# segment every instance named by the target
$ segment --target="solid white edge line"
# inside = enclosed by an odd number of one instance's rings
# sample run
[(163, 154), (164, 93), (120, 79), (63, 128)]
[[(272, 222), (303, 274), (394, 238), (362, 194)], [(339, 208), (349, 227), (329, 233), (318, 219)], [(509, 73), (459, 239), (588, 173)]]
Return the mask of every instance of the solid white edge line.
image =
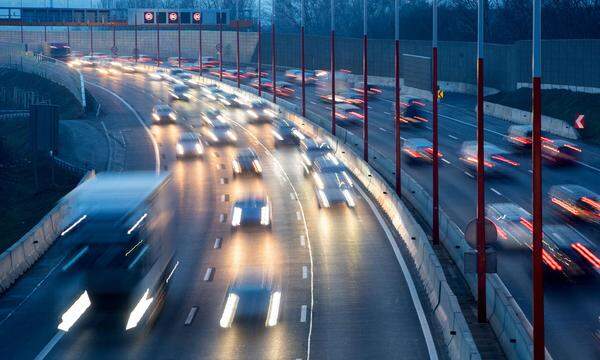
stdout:
[(53, 337), (40, 352), (35, 358), (34, 360), (43, 360), (47, 356), (66, 333), (66, 332), (62, 331), (58, 331)]
[(126, 101), (120, 96), (114, 92), (98, 84), (86, 80), (85, 83), (99, 88), (107, 92), (112, 95), (116, 98), (132, 112), (138, 121), (144, 128), (153, 146), (155, 158), (155, 172), (160, 175), (160, 158), (158, 145), (153, 136), (150, 130), (141, 117), (133, 107)]
[(500, 196), (502, 195), (499, 191), (493, 188), (490, 188), (491, 191)]
[(418, 316), (419, 320), (427, 346), (430, 360), (437, 360), (438, 358), (437, 352), (431, 331), (420, 300), (415, 285), (405, 261), (392, 233), (376, 206), (359, 185), (357, 188), (361, 195), (366, 201), (383, 229), (400, 266), (405, 280), (408, 286), (412, 301)]

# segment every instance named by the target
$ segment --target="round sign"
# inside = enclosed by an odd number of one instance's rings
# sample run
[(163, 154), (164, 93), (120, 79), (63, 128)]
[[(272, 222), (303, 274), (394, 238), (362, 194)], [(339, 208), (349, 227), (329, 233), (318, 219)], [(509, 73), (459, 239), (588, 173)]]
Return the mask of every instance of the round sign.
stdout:
[(154, 17), (154, 14), (151, 12), (145, 12), (144, 15), (144, 19), (147, 21), (153, 21)]
[[(465, 238), (471, 247), (475, 249), (477, 248), (477, 219), (472, 219), (468, 224), (465, 231)], [(491, 245), (495, 243), (497, 239), (497, 232), (495, 224), (487, 218), (485, 218), (485, 241), (486, 245)]]
[(170, 12), (169, 15), (169, 20), (173, 22), (177, 21), (178, 17), (178, 14), (175, 12)]
[(219, 42), (215, 47), (217, 52), (220, 52), (221, 50), (221, 45)]
[(193, 13), (193, 20), (197, 22), (199, 22), (201, 19), (201, 14), (200, 12), (197, 12)]

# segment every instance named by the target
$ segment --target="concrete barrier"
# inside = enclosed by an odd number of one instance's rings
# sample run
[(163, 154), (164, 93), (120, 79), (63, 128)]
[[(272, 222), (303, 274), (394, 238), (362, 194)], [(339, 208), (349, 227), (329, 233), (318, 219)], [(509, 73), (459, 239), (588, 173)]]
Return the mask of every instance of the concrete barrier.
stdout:
[[(12, 284), (34, 264), (56, 240), (60, 234), (71, 222), (75, 220), (74, 215), (70, 211), (71, 205), (69, 193), (62, 198), (52, 210), (47, 214), (29, 231), (14, 244), (0, 255), (0, 294), (8, 290)], [(83, 177), (82, 182), (87, 180), (95, 176), (95, 172), (92, 170)]]

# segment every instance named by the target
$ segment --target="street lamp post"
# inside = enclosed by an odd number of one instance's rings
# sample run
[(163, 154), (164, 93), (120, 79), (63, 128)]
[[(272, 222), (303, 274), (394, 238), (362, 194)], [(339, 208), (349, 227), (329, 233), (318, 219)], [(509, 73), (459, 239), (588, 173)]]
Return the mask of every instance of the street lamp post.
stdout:
[(433, 148), (433, 177), (432, 181), (433, 185), (432, 198), (433, 205), (432, 234), (432, 240), (433, 244), (439, 244), (439, 160), (438, 137), (438, 56), (438, 21), (437, 4), (438, 0), (433, 0), (433, 18), (432, 41), (432, 110)]
[(542, 258), (543, 254), (542, 231), (542, 199), (541, 138), (541, 0), (533, 0), (533, 12), (532, 71), (532, 148), (532, 160), (533, 174), (532, 179), (533, 201), (532, 207), (533, 223), (533, 237), (532, 241), (533, 247), (532, 258), (533, 278), (533, 360), (543, 360), (545, 356), (544, 321), (543, 276), (543, 269)]
[(477, 228), (477, 239), (476, 243), (477, 251), (477, 276), (478, 290), (477, 294), (478, 306), (478, 322), (482, 323), (486, 322), (486, 270), (485, 245), (486, 241), (485, 234), (485, 177), (484, 162), (485, 158), (484, 151), (484, 110), (483, 106), (484, 84), (484, 0), (478, 0), (477, 35), (477, 120), (477, 220), (476, 224)]
[(334, 136), (336, 133), (336, 107), (335, 92), (336, 94), (335, 85), (335, 0), (331, 0), (330, 3), (331, 23), (330, 46), (330, 59), (331, 63), (330, 68), (331, 92), (332, 100), (331, 123), (331, 131)]
[(304, 11), (304, 0), (301, 0), (301, 25), (300, 29), (301, 39), (301, 87), (302, 91), (301, 98), (301, 102), (302, 106), (301, 107), (302, 111), (301, 113), (304, 118), (306, 115), (306, 100), (305, 77), (305, 55), (304, 50), (305, 52), (304, 33), (305, 28), (304, 21), (305, 21), (304, 16), (305, 16)]
[(368, 43), (367, 36), (367, 0), (363, 0), (363, 113), (364, 117), (363, 132), (363, 157), (364, 161), (368, 162), (368, 97), (368, 93), (367, 89), (368, 85), (368, 58), (367, 47)]
[(237, 70), (237, 87), (240, 88), (240, 47), (239, 16), (239, 0), (236, 0), (236, 42)]
[(399, 197), (401, 196), (401, 152), (400, 105), (400, 53), (399, 30), (399, 4), (400, 0), (395, 0), (395, 53), (395, 115), (394, 119), (395, 129), (395, 148), (396, 152), (395, 161), (395, 186), (396, 192)]

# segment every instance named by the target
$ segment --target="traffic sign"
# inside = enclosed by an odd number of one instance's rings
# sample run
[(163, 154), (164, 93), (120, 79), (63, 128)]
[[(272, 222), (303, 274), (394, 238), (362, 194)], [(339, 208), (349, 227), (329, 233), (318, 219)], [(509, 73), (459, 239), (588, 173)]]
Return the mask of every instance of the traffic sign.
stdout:
[(194, 12), (192, 15), (192, 19), (194, 24), (201, 24), (202, 22), (202, 17), (201, 12)]
[(438, 94), (437, 92), (438, 98), (439, 100), (440, 98), (440, 100), (444, 98), (445, 97), (445, 93), (442, 89), (438, 89)]
[(144, 23), (154, 23), (154, 12), (147, 11), (145, 12), (144, 13)]
[(171, 24), (178, 23), (179, 21), (179, 14), (176, 12), (169, 12), (168, 15), (168, 22)]
[(221, 51), (221, 44), (219, 43), (217, 43), (215, 47), (216, 50), (219, 54)]
[(576, 129), (584, 129), (585, 125), (585, 115), (579, 114), (574, 123)]
[[(477, 247), (477, 219), (472, 219), (468, 224), (465, 231), (465, 239), (475, 250)], [(485, 218), (485, 239), (486, 245), (491, 245), (495, 243), (497, 239), (497, 232), (495, 224), (487, 218)]]

